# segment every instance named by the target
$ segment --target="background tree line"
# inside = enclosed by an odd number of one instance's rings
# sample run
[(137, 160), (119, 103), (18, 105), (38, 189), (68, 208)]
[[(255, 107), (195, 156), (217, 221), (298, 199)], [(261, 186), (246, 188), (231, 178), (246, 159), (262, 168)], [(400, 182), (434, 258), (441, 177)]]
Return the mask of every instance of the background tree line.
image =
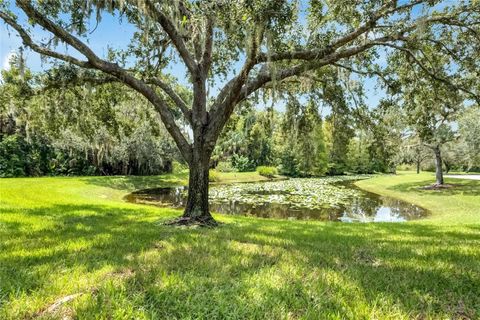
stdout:
[(177, 156), (177, 150), (172, 140), (158, 120), (158, 115), (147, 104), (144, 98), (116, 83), (109, 83), (97, 85), (62, 86), (62, 83), (71, 83), (76, 74), (76, 70), (61, 66), (39, 74), (34, 74), (25, 68), (22, 55), (12, 58), (10, 70), (2, 72), (2, 80), (0, 88), (0, 177), (55, 175), (148, 175), (171, 171), (173, 161)]
[[(221, 171), (253, 171), (260, 166), (275, 166), (282, 175), (304, 177), (350, 173), (394, 172), (400, 164), (401, 168), (435, 170), (435, 154), (427, 144), (433, 138), (442, 140), (442, 165), (444, 170), (480, 171), (480, 109), (476, 106), (464, 107), (458, 102), (438, 128), (429, 124), (437, 118), (441, 111), (421, 102), (418, 90), (404, 91), (411, 95), (400, 104), (392, 98), (383, 100), (376, 108), (367, 108), (362, 100), (362, 89), (355, 92), (356, 104), (349, 100), (349, 89), (340, 83), (338, 76), (331, 78), (336, 72), (321, 75), (329, 80), (308, 85), (308, 96), (291, 87), (277, 88), (283, 95), (262, 110), (257, 109), (258, 100), (244, 102), (234, 113), (222, 133), (212, 156), (211, 167)], [(144, 99), (138, 94), (115, 83), (85, 83), (73, 85), (79, 76), (78, 69), (60, 65), (42, 73), (34, 74), (26, 68), (21, 53), (12, 59), (10, 70), (2, 72), (0, 91), (0, 177), (55, 175), (148, 175), (171, 172), (173, 162), (182, 160), (171, 138)], [(283, 112), (274, 109), (272, 104), (284, 103)], [(434, 92), (424, 84), (422, 93)], [(178, 123), (185, 121), (179, 112), (176, 117)], [(409, 89), (406, 82), (403, 87)]]

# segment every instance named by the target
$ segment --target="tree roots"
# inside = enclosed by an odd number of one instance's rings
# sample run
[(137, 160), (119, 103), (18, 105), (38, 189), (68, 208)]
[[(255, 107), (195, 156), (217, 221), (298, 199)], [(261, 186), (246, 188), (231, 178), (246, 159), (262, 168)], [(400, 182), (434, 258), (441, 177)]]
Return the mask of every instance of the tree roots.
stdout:
[(190, 217), (182, 216), (171, 220), (167, 221), (163, 224), (165, 225), (174, 226), (192, 226), (207, 227), (211, 228), (216, 227), (220, 224), (212, 217), (210, 216)]

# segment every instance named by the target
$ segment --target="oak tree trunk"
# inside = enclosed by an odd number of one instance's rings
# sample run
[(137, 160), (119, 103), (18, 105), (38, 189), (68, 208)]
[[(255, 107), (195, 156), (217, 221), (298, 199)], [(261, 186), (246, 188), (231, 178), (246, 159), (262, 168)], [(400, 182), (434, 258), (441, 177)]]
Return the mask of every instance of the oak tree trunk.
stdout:
[(208, 161), (199, 161), (190, 164), (189, 169), (189, 180), (187, 201), (183, 217), (195, 221), (205, 223), (209, 223), (214, 221), (210, 213), (208, 200), (209, 168)]
[(444, 183), (443, 173), (442, 164), (443, 164), (441, 154), (440, 146), (436, 145), (434, 149), (435, 156), (436, 174), (436, 184), (439, 185), (443, 185)]
[(198, 224), (206, 226), (215, 226), (217, 223), (213, 218), (209, 210), (209, 201), (208, 197), (209, 189), (209, 169), (211, 152), (214, 148), (208, 148), (203, 139), (199, 134), (195, 134), (196, 141), (192, 147), (192, 156), (189, 162), (188, 160), (189, 170), (189, 179), (187, 200), (184, 212), (181, 218), (178, 220), (179, 224)]
[(420, 160), (417, 160), (416, 163), (416, 173), (419, 174), (420, 172), (420, 164), (421, 164)]

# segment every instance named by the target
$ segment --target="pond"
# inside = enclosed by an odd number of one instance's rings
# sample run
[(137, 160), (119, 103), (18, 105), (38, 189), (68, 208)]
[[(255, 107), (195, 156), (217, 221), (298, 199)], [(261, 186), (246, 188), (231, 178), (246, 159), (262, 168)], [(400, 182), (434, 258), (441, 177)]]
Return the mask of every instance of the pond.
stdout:
[[(362, 190), (354, 185), (354, 181), (366, 178), (365, 176), (346, 176), (342, 177), (310, 178), (297, 178), (280, 181), (276, 181), (214, 185), (210, 186), (210, 207), (213, 212), (228, 214), (255, 216), (265, 218), (275, 218), (309, 220), (324, 220), (348, 222), (401, 222), (422, 217), (428, 214), (426, 210), (412, 204), (392, 198), (381, 196)], [(183, 207), (186, 199), (187, 187), (173, 187), (139, 190), (128, 195), (124, 198), (130, 202), (177, 208)]]

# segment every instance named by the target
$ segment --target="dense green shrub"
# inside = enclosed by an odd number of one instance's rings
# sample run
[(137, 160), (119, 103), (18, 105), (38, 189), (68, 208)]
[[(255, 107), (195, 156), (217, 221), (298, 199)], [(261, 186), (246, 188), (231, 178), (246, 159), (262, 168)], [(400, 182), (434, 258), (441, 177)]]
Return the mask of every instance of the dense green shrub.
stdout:
[(33, 141), (27, 142), (23, 136), (14, 133), (13, 135), (5, 136), (0, 139), (0, 177), (40, 176), (49, 173), (48, 159), (53, 156), (53, 152), (51, 148), (40, 141)]
[(272, 178), (279, 173), (276, 167), (268, 166), (260, 166), (256, 168), (256, 171), (261, 175), (270, 178)]
[(240, 155), (236, 155), (235, 153), (232, 157), (232, 163), (235, 168), (240, 172), (245, 172), (252, 171), (256, 168), (255, 167), (249, 159), (250, 158)]
[(12, 135), (0, 142), (0, 177), (16, 177), (25, 175), (25, 168), (26, 164), (25, 162), (27, 151), (23, 142), (17, 135)]
[(285, 148), (285, 150), (281, 153), (280, 162), (280, 172), (284, 175), (294, 177), (299, 176), (298, 168), (297, 164), (297, 160), (294, 153), (293, 148)]

